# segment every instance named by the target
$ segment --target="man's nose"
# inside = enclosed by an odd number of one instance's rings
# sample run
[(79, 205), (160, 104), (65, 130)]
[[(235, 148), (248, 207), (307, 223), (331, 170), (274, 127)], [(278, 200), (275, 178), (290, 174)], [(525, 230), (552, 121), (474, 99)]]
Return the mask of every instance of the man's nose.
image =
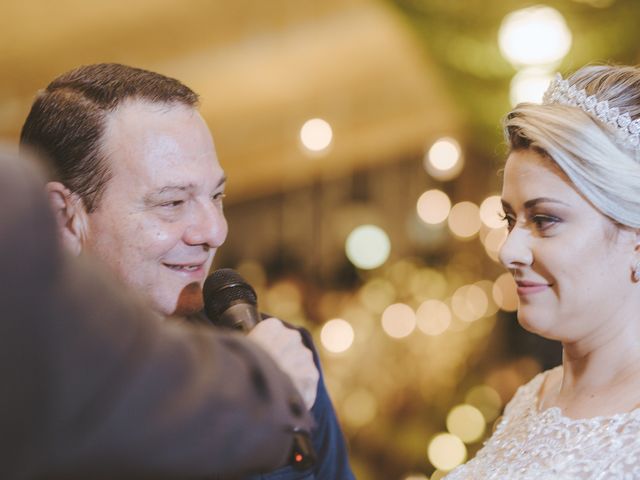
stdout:
[(228, 230), (226, 219), (221, 206), (215, 204), (211, 202), (204, 202), (197, 205), (192, 213), (189, 224), (185, 231), (184, 238), (185, 243), (192, 245), (205, 245), (211, 248), (218, 248), (223, 244), (226, 238)]
[(533, 262), (533, 254), (529, 242), (530, 238), (528, 233), (525, 229), (515, 226), (509, 233), (502, 246), (499, 253), (499, 258), (502, 264), (508, 269), (512, 269), (524, 266), (530, 266)]

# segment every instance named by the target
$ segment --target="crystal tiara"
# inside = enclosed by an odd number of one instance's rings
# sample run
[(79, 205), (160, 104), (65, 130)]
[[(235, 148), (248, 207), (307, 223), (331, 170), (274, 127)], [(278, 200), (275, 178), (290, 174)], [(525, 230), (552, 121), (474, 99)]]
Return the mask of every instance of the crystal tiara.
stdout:
[(607, 100), (599, 101), (595, 95), (588, 96), (584, 89), (577, 89), (575, 85), (570, 85), (568, 80), (563, 79), (558, 72), (543, 96), (543, 104), (562, 104), (577, 107), (586, 112), (593, 115), (604, 123), (613, 127), (618, 143), (625, 148), (635, 152), (636, 158), (640, 160), (640, 119), (633, 120), (628, 112), (621, 113), (618, 107), (610, 107)]

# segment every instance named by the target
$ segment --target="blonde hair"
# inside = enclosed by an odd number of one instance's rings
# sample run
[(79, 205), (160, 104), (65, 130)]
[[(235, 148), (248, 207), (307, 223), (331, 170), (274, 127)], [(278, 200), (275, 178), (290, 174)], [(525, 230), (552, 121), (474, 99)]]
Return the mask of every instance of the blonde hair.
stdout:
[[(505, 137), (510, 150), (532, 149), (550, 158), (562, 169), (578, 190), (600, 211), (622, 225), (640, 229), (640, 164), (634, 152), (628, 150), (617, 143), (614, 129), (578, 107), (557, 104), (543, 105), (523, 103), (518, 105), (507, 116), (504, 122)], [(607, 100), (610, 107), (618, 107), (621, 112), (628, 112), (632, 119), (640, 118), (640, 68), (627, 66), (586, 66), (567, 78), (569, 83), (579, 89), (585, 89), (588, 95), (595, 95), (599, 101)]]

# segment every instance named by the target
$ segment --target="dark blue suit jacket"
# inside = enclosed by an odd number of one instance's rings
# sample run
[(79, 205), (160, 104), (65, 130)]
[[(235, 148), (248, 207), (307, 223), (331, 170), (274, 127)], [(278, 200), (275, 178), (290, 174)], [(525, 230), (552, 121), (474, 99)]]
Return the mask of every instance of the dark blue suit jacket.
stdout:
[(311, 336), (307, 330), (300, 328), (296, 328), (301, 334), (305, 345), (312, 351), (315, 363), (320, 374), (316, 400), (312, 408), (311, 412), (316, 424), (311, 433), (311, 437), (318, 459), (313, 467), (304, 471), (298, 471), (288, 466), (266, 474), (252, 476), (247, 480), (355, 480), (349, 464), (346, 446), (333, 406), (324, 382), (320, 361)]
[[(284, 322), (287, 327), (299, 330), (304, 344), (312, 352), (315, 364), (320, 374), (317, 389), (316, 399), (311, 411), (315, 425), (311, 431), (311, 438), (317, 457), (317, 461), (315, 465), (307, 470), (299, 471), (289, 466), (283, 467), (271, 472), (246, 477), (242, 480), (355, 480), (349, 463), (347, 450), (343, 434), (338, 423), (335, 411), (325, 385), (320, 360), (311, 335), (306, 329), (297, 327)], [(212, 325), (210, 321), (202, 311), (200, 314), (189, 318), (190, 321)], [(270, 315), (261, 314), (263, 320)]]

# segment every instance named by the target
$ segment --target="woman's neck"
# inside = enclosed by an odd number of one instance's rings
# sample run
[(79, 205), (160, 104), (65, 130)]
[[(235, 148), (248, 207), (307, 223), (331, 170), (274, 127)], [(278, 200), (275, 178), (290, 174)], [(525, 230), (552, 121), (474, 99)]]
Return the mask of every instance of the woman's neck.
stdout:
[(602, 323), (607, 327), (578, 342), (563, 343), (563, 365), (562, 376), (546, 388), (543, 401), (546, 406), (558, 406), (570, 417), (581, 418), (618, 413), (631, 410), (640, 404), (640, 340), (637, 315), (635, 321)]

